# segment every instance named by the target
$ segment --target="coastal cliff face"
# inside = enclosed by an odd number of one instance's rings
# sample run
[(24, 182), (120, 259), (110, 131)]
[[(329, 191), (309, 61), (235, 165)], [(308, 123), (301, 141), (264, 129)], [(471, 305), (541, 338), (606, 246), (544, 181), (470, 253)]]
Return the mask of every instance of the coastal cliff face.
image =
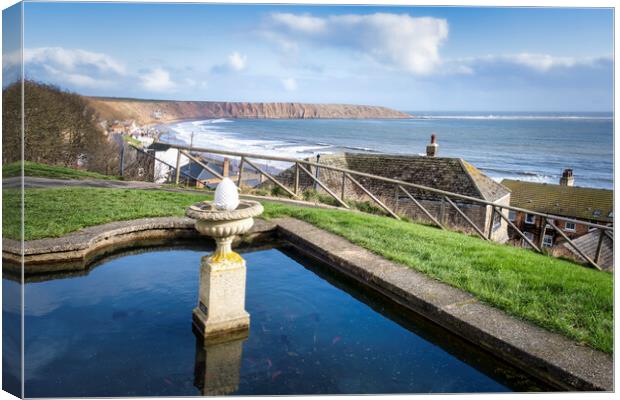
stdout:
[(179, 101), (157, 101), (130, 99), (123, 99), (88, 97), (88, 102), (96, 111), (101, 119), (112, 120), (134, 120), (139, 124), (162, 123), (185, 119), (214, 118), (254, 118), (277, 119), (315, 119), (326, 118), (341, 119), (410, 118), (410, 115), (389, 108), (374, 106), (335, 104), (272, 103), (219, 102)]

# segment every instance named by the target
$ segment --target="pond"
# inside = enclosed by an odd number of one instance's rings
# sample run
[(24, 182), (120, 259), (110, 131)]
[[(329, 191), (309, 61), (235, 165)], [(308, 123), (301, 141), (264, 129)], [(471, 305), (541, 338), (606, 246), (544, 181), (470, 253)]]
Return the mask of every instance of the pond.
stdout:
[[(200, 258), (212, 249), (205, 246), (188, 245), (108, 258), (84, 275), (28, 282), (25, 287), (25, 394), (29, 397), (171, 396), (231, 394), (263, 395), (274, 394), (342, 394), (543, 391), (549, 388), (484, 352), (457, 338), (441, 328), (336, 273), (321, 263), (303, 257), (293, 249), (285, 246), (243, 253), (247, 263), (247, 310), (251, 316), (250, 334), (222, 343), (207, 343), (192, 330), (192, 309), (196, 306)], [(4, 278), (4, 290), (14, 291), (18, 284)]]

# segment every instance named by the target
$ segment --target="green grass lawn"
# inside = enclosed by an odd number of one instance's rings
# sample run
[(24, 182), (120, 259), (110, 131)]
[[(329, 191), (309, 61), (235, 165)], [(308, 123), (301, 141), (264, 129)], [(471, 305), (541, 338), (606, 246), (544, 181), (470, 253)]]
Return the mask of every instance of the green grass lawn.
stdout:
[[(264, 218), (288, 216), (300, 219), (341, 236), (383, 257), (410, 267), (451, 285), (471, 293), (481, 300), (520, 318), (527, 320), (608, 353), (612, 353), (613, 329), (613, 279), (611, 274), (588, 269), (570, 262), (538, 254), (528, 250), (487, 242), (470, 236), (374, 215), (322, 209), (304, 208), (265, 202)], [(207, 198), (206, 194), (193, 194), (146, 190), (79, 188), (27, 189), (25, 197), (27, 207), (25, 239), (59, 236), (89, 226), (119, 220), (168, 215), (184, 215), (185, 206)], [(19, 200), (19, 191), (7, 189), (3, 191), (4, 236), (17, 237), (19, 232), (15, 227), (19, 220), (19, 210), (7, 205)]]
[[(65, 167), (49, 165), (27, 161), (24, 164), (24, 176), (31, 176), (62, 179), (94, 179), (117, 180), (122, 179), (121, 177), (108, 175)], [(21, 169), (20, 164), (17, 162), (2, 166), (2, 177), (13, 177), (21, 175)]]

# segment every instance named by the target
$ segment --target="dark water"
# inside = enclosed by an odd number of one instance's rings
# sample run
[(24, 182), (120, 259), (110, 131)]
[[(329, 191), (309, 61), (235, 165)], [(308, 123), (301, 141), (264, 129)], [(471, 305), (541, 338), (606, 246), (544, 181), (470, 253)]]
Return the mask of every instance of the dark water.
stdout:
[[(315, 262), (310, 263), (289, 249), (272, 249), (243, 254), (248, 263), (247, 308), (252, 317), (249, 337), (222, 343), (205, 345), (192, 331), (191, 315), (197, 296), (200, 257), (207, 252), (207, 248), (181, 248), (173, 250), (154, 251), (108, 259), (85, 276), (27, 283), (25, 287), (25, 351), (26, 397), (167, 395), (236, 394), (293, 394), (486, 392), (545, 390), (543, 386), (424, 320), (394, 306), (331, 273)], [(18, 285), (5, 279), (2, 284), (5, 291)]]
[(613, 117), (611, 113), (430, 113), (411, 112), (416, 118), (403, 120), (214, 120), (181, 122), (169, 126), (170, 134), (162, 140), (190, 142), (194, 132), (193, 145), (198, 146), (298, 158), (321, 153), (373, 151), (386, 153), (423, 154), (432, 132), (438, 135), (439, 155), (464, 158), (497, 181), (506, 178), (557, 184), (564, 168), (573, 168), (577, 186), (596, 187), (611, 189), (613, 185)]

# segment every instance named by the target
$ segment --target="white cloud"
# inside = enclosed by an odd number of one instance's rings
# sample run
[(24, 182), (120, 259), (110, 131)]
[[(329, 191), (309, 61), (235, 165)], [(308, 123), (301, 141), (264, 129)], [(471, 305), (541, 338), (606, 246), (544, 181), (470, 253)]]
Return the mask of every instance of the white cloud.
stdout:
[(327, 30), (328, 26), (327, 22), (324, 18), (316, 17), (309, 15), (299, 15), (287, 13), (273, 13), (271, 16), (274, 23), (283, 25), (305, 33), (312, 34), (323, 33)]
[(58, 81), (64, 83), (68, 83), (76, 86), (92, 88), (99, 88), (107, 86), (113, 84), (113, 82), (107, 79), (95, 78), (85, 74), (69, 72), (58, 70), (50, 66), (43, 66), (43, 68), (49, 75), (54, 77)]
[(175, 82), (173, 82), (170, 76), (169, 72), (162, 68), (156, 68), (140, 76), (140, 77), (143, 88), (150, 91), (155, 92), (164, 92), (172, 90), (177, 86)]
[(281, 82), (284, 87), (287, 91), (295, 91), (297, 88), (297, 83), (295, 79), (293, 78), (283, 78), (285, 79), (281, 79)]
[(228, 64), (231, 69), (236, 71), (240, 71), (246, 68), (247, 60), (247, 56), (240, 54), (241, 53), (234, 51), (236, 52), (234, 52), (228, 56)]
[(285, 13), (275, 13), (269, 18), (267, 35), (278, 37), (280, 42), (286, 43), (289, 48), (295, 48), (299, 41), (344, 48), (364, 54), (379, 63), (397, 67), (416, 74), (430, 74), (441, 62), (439, 48), (448, 36), (448, 24), (446, 20), (429, 17), (412, 17), (406, 14), (379, 13), (363, 15), (334, 15), (323, 17)]
[(448, 72), (468, 74), (473, 74), (481, 69), (496, 68), (522, 68), (541, 73), (545, 73), (553, 70), (574, 68), (579, 67), (588, 67), (593, 68), (613, 61), (612, 57), (568, 57), (554, 56), (547, 54), (523, 53), (516, 54), (496, 55), (489, 55), (451, 60), (447, 61), (444, 71)]
[[(68, 49), (60, 47), (42, 47), (38, 48), (27, 48), (23, 50), (23, 60), (26, 77), (50, 81), (61, 85), (66, 83), (81, 87), (103, 87), (111, 84), (119, 78), (126, 76), (127, 72), (124, 65), (106, 54), (79, 49)], [(22, 59), (20, 52), (13, 52), (3, 59), (3, 71), (9, 71), (20, 66)]]
[(79, 49), (67, 49), (60, 47), (44, 47), (40, 48), (24, 49), (23, 60), (25, 65), (43, 65), (50, 66), (56, 69), (71, 72), (75, 72), (79, 70), (88, 69), (102, 73), (112, 73), (120, 75), (125, 75), (125, 67), (108, 55)]

